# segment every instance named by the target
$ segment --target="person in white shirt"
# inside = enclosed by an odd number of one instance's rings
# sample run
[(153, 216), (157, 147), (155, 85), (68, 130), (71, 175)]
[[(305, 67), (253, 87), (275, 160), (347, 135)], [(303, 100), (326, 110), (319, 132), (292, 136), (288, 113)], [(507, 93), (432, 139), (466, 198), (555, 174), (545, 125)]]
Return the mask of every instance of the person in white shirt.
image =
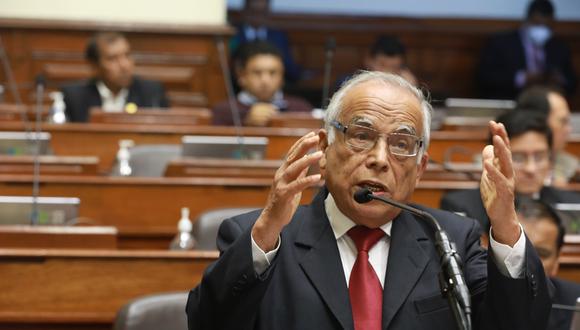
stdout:
[[(186, 309), (190, 329), (452, 329), (455, 323), (448, 301), (441, 295), (439, 279), (441, 264), (433, 242), (433, 232), (428, 223), (408, 212), (376, 201), (359, 205), (352, 196), (362, 188), (403, 203), (408, 203), (427, 164), (431, 107), (421, 91), (399, 76), (380, 72), (363, 72), (345, 83), (333, 97), (326, 112), (324, 129), (305, 135), (290, 148), (284, 164), (277, 171), (264, 209), (224, 220), (216, 240), (222, 256), (206, 270), (200, 285), (191, 291)], [(545, 329), (551, 304), (541, 263), (519, 225), (514, 206), (514, 178), (508, 137), (502, 124), (490, 122), (494, 142), (483, 150), (482, 197), (491, 222), (491, 247), (489, 255), (479, 246), (480, 229), (476, 221), (443, 211), (421, 207), (436, 218), (452, 239), (463, 262), (463, 270), (472, 301), (472, 321), (476, 329)], [(299, 206), (303, 190), (323, 185), (322, 189), (310, 205)], [(308, 167), (319, 164), (321, 174), (308, 174)]]
[(111, 32), (105, 32), (97, 34), (89, 40), (85, 54), (94, 74), (92, 78), (86, 81), (67, 84), (61, 88), (64, 97), (65, 107), (65, 113), (68, 121), (77, 122), (85, 122), (89, 120), (91, 107), (99, 107), (108, 112), (136, 112), (138, 107), (155, 108), (168, 108), (169, 104), (163, 86), (159, 82), (146, 80), (134, 75), (134, 62), (128, 40), (122, 34)]

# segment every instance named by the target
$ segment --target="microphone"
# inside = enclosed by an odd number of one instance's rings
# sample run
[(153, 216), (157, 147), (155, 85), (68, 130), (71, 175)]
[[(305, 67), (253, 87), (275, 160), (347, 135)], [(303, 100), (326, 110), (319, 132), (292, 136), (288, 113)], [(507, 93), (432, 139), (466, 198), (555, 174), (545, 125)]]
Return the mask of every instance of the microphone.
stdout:
[(322, 109), (326, 109), (329, 99), (330, 80), (332, 65), (332, 61), (334, 53), (336, 46), (336, 41), (334, 37), (329, 37), (326, 42), (325, 47), (325, 60), (324, 71), (323, 90), (321, 106)]
[(218, 36), (216, 39), (216, 45), (218, 50), (220, 63), (224, 80), (229, 106), (231, 112), (236, 134), (237, 140), (238, 141), (241, 158), (245, 158), (244, 155), (246, 155), (244, 143), (244, 135), (242, 129), (242, 121), (231, 79), (231, 74), (227, 59), (225, 48), (225, 42), (222, 36)]
[(576, 313), (580, 312), (580, 307), (573, 305), (554, 304), (552, 304), (552, 309), (555, 310), (559, 310), (568, 311)]
[(39, 74), (36, 78), (36, 106), (35, 113), (36, 111), (35, 128), (35, 141), (33, 169), (32, 209), (31, 216), (31, 225), (37, 225), (39, 220), (38, 207), (39, 186), (40, 164), (39, 160), (40, 156), (40, 130), (42, 110), (42, 103), (46, 81), (43, 75)]
[(375, 195), (367, 188), (363, 188), (354, 193), (353, 198), (359, 203), (363, 204), (375, 200), (381, 201), (385, 203), (407, 211), (423, 219), (429, 221), (435, 233), (435, 245), (440, 256), (441, 272), (439, 275), (439, 280), (442, 295), (447, 298), (453, 313), (459, 329), (471, 329), (471, 307), (469, 291), (460, 266), (461, 262), (459, 256), (456, 251), (447, 234), (440, 226), (437, 220), (429, 213), (382, 196)]

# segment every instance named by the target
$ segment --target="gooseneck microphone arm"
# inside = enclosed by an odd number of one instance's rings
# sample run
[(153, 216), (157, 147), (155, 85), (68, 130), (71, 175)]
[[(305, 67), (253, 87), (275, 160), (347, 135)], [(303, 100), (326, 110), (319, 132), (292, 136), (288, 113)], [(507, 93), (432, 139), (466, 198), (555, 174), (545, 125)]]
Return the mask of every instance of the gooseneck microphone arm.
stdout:
[(452, 310), (459, 329), (466, 330), (471, 330), (471, 306), (469, 290), (463, 275), (460, 264), (460, 258), (453, 246), (446, 232), (440, 226), (437, 220), (430, 214), (426, 212), (402, 203), (380, 196), (375, 195), (368, 189), (364, 188), (357, 191), (354, 195), (354, 199), (359, 203), (366, 203), (372, 200), (378, 200), (401, 209), (405, 210), (426, 220), (430, 223), (435, 233), (435, 245), (440, 257), (441, 271), (439, 275), (439, 280), (442, 295), (447, 298), (449, 304)]
[(38, 75), (36, 79), (36, 103), (35, 134), (34, 158), (33, 173), (32, 206), (31, 219), (31, 225), (39, 225), (39, 217), (38, 202), (39, 192), (40, 170), (40, 131), (42, 111), (42, 104), (46, 82), (44, 76)]

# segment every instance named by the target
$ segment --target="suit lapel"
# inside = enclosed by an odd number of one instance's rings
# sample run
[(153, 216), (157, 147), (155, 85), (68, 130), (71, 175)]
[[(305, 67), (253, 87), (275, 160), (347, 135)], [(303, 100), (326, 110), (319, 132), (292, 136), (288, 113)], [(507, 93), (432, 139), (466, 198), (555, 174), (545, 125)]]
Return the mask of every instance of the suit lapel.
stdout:
[(295, 244), (298, 261), (301, 267), (330, 310), (344, 329), (354, 329), (350, 303), (344, 303), (350, 301), (344, 274), (336, 241), (324, 209), (324, 199), (327, 194), (321, 193), (317, 197), (309, 209), (299, 231)]
[(383, 298), (383, 329), (387, 329), (395, 315), (407, 298), (411, 292), (430, 260), (428, 256), (427, 251), (431, 242), (417, 221), (411, 214), (404, 211), (394, 220), (391, 235), (391, 241), (385, 283)]

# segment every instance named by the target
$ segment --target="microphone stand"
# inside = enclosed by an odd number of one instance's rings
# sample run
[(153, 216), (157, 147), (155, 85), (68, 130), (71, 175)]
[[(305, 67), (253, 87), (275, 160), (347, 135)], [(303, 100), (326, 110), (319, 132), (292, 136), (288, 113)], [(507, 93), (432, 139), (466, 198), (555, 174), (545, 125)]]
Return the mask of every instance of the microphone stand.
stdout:
[(407, 211), (429, 221), (435, 232), (435, 246), (440, 257), (441, 271), (439, 274), (439, 281), (442, 295), (446, 297), (451, 308), (458, 328), (462, 330), (471, 330), (471, 307), (469, 291), (460, 267), (461, 263), (460, 258), (456, 251), (447, 234), (440, 226), (437, 220), (429, 213), (390, 199), (374, 195), (369, 189), (363, 189), (355, 193), (354, 199), (360, 203), (365, 203), (374, 199)]
[(328, 37), (325, 47), (325, 63), (324, 70), (323, 91), (321, 104), (321, 108), (325, 110), (328, 104), (330, 84), (330, 80), (332, 65), (332, 61), (336, 45), (336, 40), (332, 37)]
[(221, 69), (223, 74), (229, 106), (231, 112), (234, 125), (239, 146), (239, 150), (242, 160), (246, 154), (244, 143), (244, 135), (242, 129), (242, 121), (239, 109), (237, 105), (236, 98), (231, 80), (231, 74), (225, 49), (225, 42), (222, 36), (218, 36), (216, 39), (216, 44), (218, 51)]
[(39, 220), (38, 203), (39, 192), (40, 158), (40, 129), (41, 123), (42, 103), (44, 92), (45, 81), (43, 75), (38, 75), (36, 81), (36, 106), (35, 113), (36, 111), (35, 126), (35, 136), (33, 172), (32, 202), (31, 225), (38, 225)]

